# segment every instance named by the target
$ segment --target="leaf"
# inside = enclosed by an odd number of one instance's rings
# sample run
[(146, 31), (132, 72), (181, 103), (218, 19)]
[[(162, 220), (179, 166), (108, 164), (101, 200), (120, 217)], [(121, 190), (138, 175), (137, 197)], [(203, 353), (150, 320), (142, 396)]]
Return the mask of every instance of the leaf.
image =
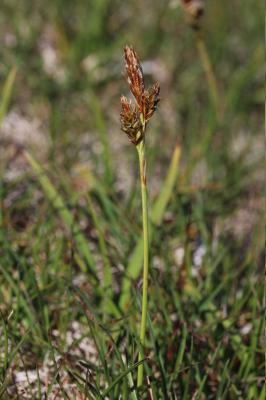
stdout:
[(10, 102), (12, 91), (14, 84), (17, 71), (16, 67), (14, 66), (10, 71), (7, 77), (3, 87), (2, 94), (2, 99), (0, 105), (0, 128), (8, 108)]
[[(79, 252), (83, 257), (89, 266), (92, 270), (94, 272), (95, 263), (94, 262), (93, 257), (89, 249), (87, 241), (76, 224), (72, 215), (65, 205), (63, 199), (59, 194), (56, 189), (46, 175), (43, 169), (39, 163), (25, 150), (25, 156), (27, 160), (33, 169), (41, 186), (43, 189), (46, 196), (56, 210), (67, 227), (73, 233), (76, 244)], [(81, 267), (85, 273), (86, 267), (81, 264)]]
[(104, 391), (103, 396), (104, 397), (108, 394), (109, 394), (112, 389), (126, 376), (132, 371), (138, 367), (139, 365), (143, 364), (146, 359), (144, 359), (137, 362), (132, 366), (128, 368), (115, 379), (108, 388)]

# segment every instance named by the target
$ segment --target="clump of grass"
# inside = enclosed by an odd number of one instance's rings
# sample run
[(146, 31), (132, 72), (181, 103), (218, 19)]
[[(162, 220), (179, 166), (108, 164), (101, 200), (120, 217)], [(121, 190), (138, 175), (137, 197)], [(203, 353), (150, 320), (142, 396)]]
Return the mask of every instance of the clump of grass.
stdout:
[[(146, 173), (145, 140), (145, 135), (147, 123), (154, 113), (157, 107), (159, 100), (159, 94), (160, 88), (157, 82), (148, 91), (145, 88), (143, 73), (137, 54), (132, 48), (126, 46), (124, 50), (127, 79), (131, 92), (135, 99), (136, 104), (132, 106), (125, 96), (121, 96), (121, 104), (122, 108), (121, 115), (121, 128), (126, 133), (130, 140), (136, 147), (138, 154), (141, 186), (142, 204), (143, 240), (144, 245), (143, 250), (144, 261), (143, 268), (143, 282), (142, 305), (142, 312), (140, 332), (140, 343), (142, 348), (139, 354), (139, 362), (143, 357), (143, 350), (145, 343), (145, 337), (147, 317), (148, 297), (148, 281), (149, 259), (148, 205), (147, 196)], [(138, 374), (137, 385), (141, 386), (143, 382), (143, 364), (138, 365)]]

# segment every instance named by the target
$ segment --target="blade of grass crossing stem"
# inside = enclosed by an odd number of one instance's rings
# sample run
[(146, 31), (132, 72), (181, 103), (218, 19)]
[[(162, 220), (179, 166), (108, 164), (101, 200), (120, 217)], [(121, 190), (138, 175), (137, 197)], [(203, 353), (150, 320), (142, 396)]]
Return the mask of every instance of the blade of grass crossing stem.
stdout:
[(106, 397), (108, 393), (109, 394), (114, 387), (116, 385), (125, 377), (131, 372), (135, 369), (140, 365), (144, 363), (145, 359), (142, 360), (137, 362), (132, 366), (128, 368), (115, 379), (107, 389), (103, 392), (102, 396), (105, 398), (105, 395)]
[[(177, 145), (174, 151), (164, 184), (162, 189), (153, 207), (152, 208), (150, 217), (152, 224), (157, 225), (157, 226), (161, 223), (162, 219), (176, 183), (179, 167), (180, 158), (181, 154), (181, 150), (179, 145)], [(130, 258), (128, 268), (127, 266), (126, 275), (122, 281), (122, 293), (120, 299), (120, 305), (123, 309), (127, 305), (130, 295), (131, 280), (138, 278), (140, 274), (142, 269), (143, 255), (143, 238), (141, 237), (138, 242)], [(154, 227), (150, 226), (150, 240), (152, 240), (153, 228)]]
[(131, 392), (130, 396), (131, 400), (138, 400), (138, 398), (136, 392), (134, 388), (134, 383), (131, 371), (129, 371), (127, 375), (129, 387), (129, 389)]
[[(109, 339), (112, 344), (112, 345), (117, 356), (117, 358), (120, 364), (122, 369), (125, 370), (128, 368), (127, 363), (127, 359), (125, 355), (121, 355), (119, 348), (118, 348), (116, 343), (111, 334), (104, 326), (99, 324), (98, 320), (97, 323), (102, 330)], [(133, 378), (131, 372), (129, 372), (127, 376), (127, 383), (125, 379), (123, 385), (123, 386), (125, 397), (126, 400), (128, 399), (128, 388), (131, 392), (131, 399), (136, 400), (137, 400), (137, 395), (135, 389)]]
[(82, 255), (86, 261), (89, 267), (93, 270), (94, 268), (94, 261), (86, 240), (82, 234), (79, 229), (75, 224), (74, 219), (72, 215), (69, 211), (64, 204), (63, 200), (50, 181), (45, 174), (43, 169), (37, 161), (27, 152), (24, 152), (25, 156), (27, 160), (31, 166), (37, 176), (39, 182), (43, 189), (45, 194), (54, 207), (58, 212), (63, 221), (68, 228), (73, 232), (76, 244), (79, 251)]
[(17, 71), (17, 68), (14, 66), (10, 71), (7, 77), (3, 87), (2, 93), (2, 97), (0, 105), (0, 128), (7, 111), (10, 102), (12, 91), (14, 84)]

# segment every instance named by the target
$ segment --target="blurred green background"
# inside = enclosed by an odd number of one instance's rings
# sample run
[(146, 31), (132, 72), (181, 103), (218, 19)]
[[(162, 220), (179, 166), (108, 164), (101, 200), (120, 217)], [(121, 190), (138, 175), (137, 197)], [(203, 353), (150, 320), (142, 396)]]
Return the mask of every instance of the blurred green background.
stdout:
[[(123, 48), (126, 44), (133, 45), (141, 60), (147, 84), (158, 81), (161, 87), (161, 99), (158, 109), (147, 130), (148, 184), (151, 205), (162, 191), (173, 151), (178, 142), (182, 151), (179, 173), (160, 224), (155, 226), (151, 248), (150, 320), (148, 350), (150, 361), (146, 367), (151, 383), (152, 398), (145, 388), (135, 395), (142, 399), (263, 399), (262, 299), (264, 186), (263, 144), (264, 50), (262, 36), (264, 21), (264, 3), (258, 0), (207, 1), (202, 27), (202, 34), (217, 81), (221, 112), (217, 120), (209, 95), (207, 81), (197, 50), (195, 36), (178, 1), (65, 0), (29, 1), (2, 0), (0, 7), (0, 81), (2, 109), (0, 139), (0, 242), (1, 367), (0, 398), (43, 398), (44, 393), (51, 398), (56, 380), (62, 398), (104, 398), (104, 390), (134, 362), (137, 344), (139, 309), (139, 281), (130, 280), (130, 301), (126, 310), (119, 308), (122, 285), (134, 247), (141, 236), (141, 222), (136, 151), (119, 128), (120, 94), (130, 95), (124, 75)], [(55, 205), (50, 189), (43, 190), (43, 183), (24, 157), (26, 149), (42, 167), (63, 203)], [(104, 293), (100, 289), (104, 267), (111, 269), (113, 282), (110, 297), (119, 309), (115, 314), (103, 305)], [(122, 377), (105, 398), (116, 399), (131, 396), (129, 379), (135, 376), (135, 369), (126, 378)], [(3, 108), (5, 87), (10, 71), (16, 69), (10, 102)], [(91, 263), (82, 239), (77, 239), (72, 223), (81, 231), (93, 259)], [(80, 364), (90, 372), (90, 387), (81, 380)], [(41, 373), (45, 367), (49, 369), (47, 390)], [(36, 371), (30, 386), (25, 371)], [(91, 341), (82, 353), (82, 340), (89, 337)], [(98, 361), (93, 361), (87, 349), (90, 345)], [(125, 356), (122, 363), (117, 354)], [(69, 214), (60, 212), (63, 206)]]

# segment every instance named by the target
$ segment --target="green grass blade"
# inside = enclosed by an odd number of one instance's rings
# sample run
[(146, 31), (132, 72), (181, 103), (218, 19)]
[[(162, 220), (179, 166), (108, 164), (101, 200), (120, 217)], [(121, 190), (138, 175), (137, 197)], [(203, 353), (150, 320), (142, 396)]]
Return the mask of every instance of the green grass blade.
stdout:
[(1, 383), (4, 379), (6, 369), (7, 371), (8, 363), (8, 355), (9, 351), (8, 350), (9, 346), (8, 333), (6, 323), (3, 317), (1, 312), (0, 311), (1, 320), (2, 318), (3, 332), (3, 344), (1, 365), (0, 372), (0, 377)]
[(176, 379), (180, 371), (180, 367), (181, 367), (184, 355), (188, 332), (187, 327), (185, 323), (183, 323), (182, 336), (181, 341), (178, 352), (175, 364), (174, 374), (175, 378)]
[(168, 203), (172, 194), (177, 178), (179, 170), (179, 165), (181, 154), (181, 150), (178, 144), (175, 148), (167, 174), (162, 190), (159, 195), (151, 211), (151, 220), (154, 225), (159, 225), (161, 222), (166, 209)]
[(266, 384), (264, 384), (260, 394), (258, 398), (258, 400), (264, 400), (266, 395)]
[(14, 66), (10, 71), (7, 77), (3, 87), (2, 93), (2, 97), (0, 105), (0, 126), (1, 126), (9, 105), (16, 76), (17, 70), (18, 69)]
[(42, 336), (41, 328), (40, 326), (35, 312), (33, 308), (29, 305), (25, 296), (25, 292), (20, 288), (19, 284), (7, 270), (8, 269), (4, 268), (0, 263), (0, 271), (5, 279), (7, 283), (14, 292), (17, 299), (19, 299), (21, 307), (23, 308), (25, 313), (28, 317), (31, 324), (32, 327), (33, 325), (33, 329), (41, 338)]
[[(8, 357), (8, 366), (5, 372), (5, 377), (7, 377), (7, 374), (9, 370), (11, 367), (12, 362), (14, 359), (20, 348), (23, 344), (30, 331), (29, 329), (28, 331), (26, 331), (19, 342), (13, 350)], [(5, 383), (3, 382), (0, 389), (0, 400), (5, 392), (8, 387), (8, 383), (7, 382)]]
[[(175, 185), (177, 179), (179, 167), (180, 158), (181, 154), (180, 146), (178, 144), (174, 151), (171, 161), (163, 187), (152, 209), (150, 218), (152, 222), (152, 224), (158, 226), (161, 222)], [(123, 279), (122, 284), (122, 293), (120, 299), (120, 305), (123, 309), (129, 301), (130, 295), (131, 280), (137, 279), (141, 272), (143, 259), (143, 238), (141, 237), (138, 242), (131, 256), (127, 270), (126, 275)], [(153, 228), (154, 227), (150, 226), (150, 240), (152, 240), (153, 232)]]
[(94, 117), (94, 122), (96, 126), (103, 149), (103, 155), (105, 182), (108, 187), (113, 181), (113, 171), (111, 158), (109, 144), (109, 140), (107, 128), (105, 124), (105, 119), (102, 112), (99, 102), (96, 96), (92, 93), (90, 93), (89, 104)]
[(61, 197), (55, 188), (45, 174), (44, 170), (36, 160), (27, 152), (24, 152), (25, 156), (27, 160), (31, 166), (36, 175), (39, 182), (46, 196), (51, 203), (58, 212), (61, 218), (67, 227), (69, 229), (73, 232), (75, 240), (79, 253), (83, 256), (89, 267), (93, 270), (95, 265), (92, 254), (89, 249), (87, 241), (78, 228), (75, 223), (74, 219), (72, 215), (66, 207)]
[(112, 275), (111, 266), (108, 253), (106, 242), (104, 236), (104, 234), (100, 225), (98, 217), (92, 200), (90, 194), (88, 194), (87, 197), (88, 207), (94, 224), (97, 231), (99, 242), (99, 249), (102, 256), (103, 262), (103, 279), (104, 289), (106, 289), (111, 295), (112, 291)]
[(103, 397), (107, 396), (116, 385), (125, 377), (131, 372), (139, 366), (139, 365), (144, 363), (145, 359), (144, 359), (137, 362), (130, 367), (118, 376), (111, 384), (103, 393), (102, 395)]
[(131, 394), (131, 400), (138, 400), (138, 398), (136, 392), (134, 388), (134, 383), (131, 371), (129, 371), (127, 376), (128, 378), (129, 389), (132, 391)]

